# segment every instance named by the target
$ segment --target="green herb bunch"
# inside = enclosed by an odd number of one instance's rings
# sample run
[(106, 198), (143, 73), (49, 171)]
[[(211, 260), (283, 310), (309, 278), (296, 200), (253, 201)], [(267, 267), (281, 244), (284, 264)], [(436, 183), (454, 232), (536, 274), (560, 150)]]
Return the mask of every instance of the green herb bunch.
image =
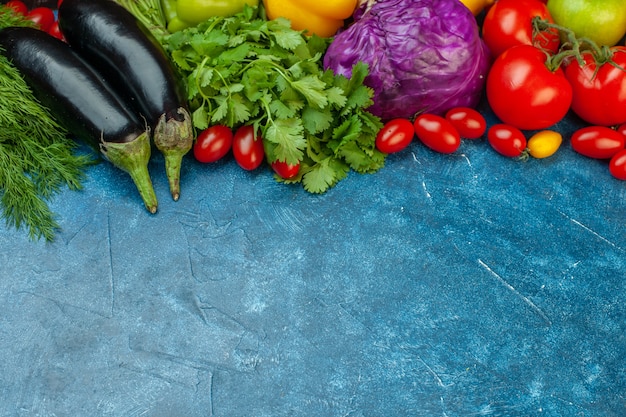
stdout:
[(196, 27), (174, 33), (164, 38), (164, 45), (181, 74), (186, 84), (195, 127), (200, 130), (219, 123), (235, 129), (243, 125), (252, 125), (262, 137), (267, 158), (271, 162), (278, 160), (291, 164), (301, 163), (298, 176), (285, 182), (301, 182), (306, 190), (313, 193), (322, 193), (345, 177), (351, 169), (360, 173), (373, 173), (384, 166), (385, 155), (375, 148), (375, 136), (382, 127), (381, 120), (366, 110), (372, 102), (372, 91), (362, 83), (369, 70), (363, 62), (356, 65), (349, 79), (324, 69), (322, 59), (330, 40), (314, 36), (310, 37), (291, 29), (288, 21), (283, 19), (268, 20), (259, 15), (260, 8), (246, 7), (243, 12), (231, 17), (212, 18)]
[[(76, 153), (76, 143), (68, 138), (66, 130), (55, 121), (47, 109), (38, 102), (16, 68), (0, 52), (0, 195), (1, 217), (5, 219), (7, 226), (19, 229), (25, 226), (32, 240), (43, 238), (48, 241), (52, 241), (59, 226), (48, 204), (48, 200), (64, 186), (73, 189), (79, 189), (85, 176), (84, 170), (86, 166), (93, 163), (93, 157)], [(0, 12), (0, 28), (12, 25), (29, 25), (3, 6)]]

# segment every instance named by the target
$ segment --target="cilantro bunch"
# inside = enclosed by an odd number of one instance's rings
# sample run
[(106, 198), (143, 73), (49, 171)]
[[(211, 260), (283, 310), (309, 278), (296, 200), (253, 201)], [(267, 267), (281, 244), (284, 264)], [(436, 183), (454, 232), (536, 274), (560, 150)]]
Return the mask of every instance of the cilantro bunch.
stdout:
[(235, 129), (243, 125), (252, 125), (262, 138), (267, 157), (270, 162), (278, 160), (291, 164), (300, 163), (299, 176), (284, 182), (301, 182), (306, 191), (321, 194), (345, 177), (351, 169), (360, 173), (372, 173), (383, 167), (385, 155), (375, 148), (375, 138), (382, 125), (381, 120), (366, 110), (372, 103), (373, 91), (362, 83), (368, 72), (367, 64), (357, 63), (350, 79), (323, 68), (323, 55), (330, 41), (314, 36), (309, 37), (290, 28), (289, 22), (283, 19), (268, 20), (260, 16), (258, 8), (246, 7), (243, 12), (231, 17), (215, 17), (195, 27), (171, 34), (163, 39), (164, 45), (181, 74), (186, 84), (195, 127), (201, 130), (218, 123)]

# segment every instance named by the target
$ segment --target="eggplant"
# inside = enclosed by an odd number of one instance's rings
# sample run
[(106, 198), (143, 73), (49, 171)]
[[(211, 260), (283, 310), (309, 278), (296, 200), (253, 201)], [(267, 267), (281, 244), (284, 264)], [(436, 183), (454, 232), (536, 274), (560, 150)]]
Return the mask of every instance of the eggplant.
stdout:
[(75, 137), (93, 146), (107, 160), (130, 175), (136, 186), (147, 209), (152, 213), (157, 212), (157, 201), (147, 166), (151, 155), (150, 129), (102, 79), (68, 44), (38, 29), (27, 27), (7, 27), (0, 30), (0, 50), (20, 73), (38, 100), (49, 109), (54, 118)]
[(65, 39), (74, 49), (100, 72), (123, 97), (143, 115), (153, 130), (153, 140), (156, 147), (164, 156), (170, 191), (174, 200), (178, 200), (180, 193), (180, 173), (183, 156), (193, 147), (194, 131), (185, 92), (180, 78), (164, 49), (144, 24), (125, 8), (112, 0), (64, 0), (58, 9), (58, 22)]

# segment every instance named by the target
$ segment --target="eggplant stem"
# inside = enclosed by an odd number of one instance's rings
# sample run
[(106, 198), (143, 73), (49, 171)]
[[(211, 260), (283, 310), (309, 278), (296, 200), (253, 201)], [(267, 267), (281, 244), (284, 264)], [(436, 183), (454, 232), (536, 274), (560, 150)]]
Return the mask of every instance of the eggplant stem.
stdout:
[(164, 155), (165, 163), (165, 168), (171, 194), (174, 201), (178, 201), (180, 194), (180, 174), (183, 157), (190, 151), (193, 145), (194, 133), (191, 116), (185, 108), (178, 108), (177, 112), (181, 120), (174, 118), (169, 118), (164, 114), (160, 117), (154, 132), (153, 138), (155, 146)]
[(109, 142), (101, 141), (100, 146), (101, 153), (115, 166), (128, 173), (131, 177), (148, 211), (154, 215), (157, 211), (158, 203), (149, 173), (148, 168), (148, 164), (151, 154), (150, 134), (148, 129), (130, 142)]

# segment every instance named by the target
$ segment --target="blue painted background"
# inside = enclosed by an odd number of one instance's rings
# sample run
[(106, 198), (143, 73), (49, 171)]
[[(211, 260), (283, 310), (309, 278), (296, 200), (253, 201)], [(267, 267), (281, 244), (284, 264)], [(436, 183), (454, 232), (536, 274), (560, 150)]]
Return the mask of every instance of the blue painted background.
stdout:
[(626, 184), (610, 177), (607, 162), (587, 159), (571, 151), (567, 138), (580, 122), (571, 116), (555, 127), (567, 137), (560, 151), (550, 159), (521, 162), (497, 155), (484, 140), (466, 141), (454, 155), (437, 155), (416, 141), (403, 153), (388, 157), (386, 168), (373, 175), (352, 174), (324, 195), (310, 195), (299, 186), (278, 185), (267, 170), (244, 172), (231, 159), (203, 166), (189, 157), (184, 164), (181, 201), (170, 201), (160, 155), (155, 155), (150, 167), (160, 205), (156, 216), (146, 212), (128, 176), (104, 163), (90, 169), (82, 192), (64, 191), (50, 203), (63, 229), (52, 244), (30, 242), (23, 231), (0, 229), (0, 416), (222, 416), (227, 417), (334, 416), (626, 416), (626, 315), (624, 278), (626, 274)]

